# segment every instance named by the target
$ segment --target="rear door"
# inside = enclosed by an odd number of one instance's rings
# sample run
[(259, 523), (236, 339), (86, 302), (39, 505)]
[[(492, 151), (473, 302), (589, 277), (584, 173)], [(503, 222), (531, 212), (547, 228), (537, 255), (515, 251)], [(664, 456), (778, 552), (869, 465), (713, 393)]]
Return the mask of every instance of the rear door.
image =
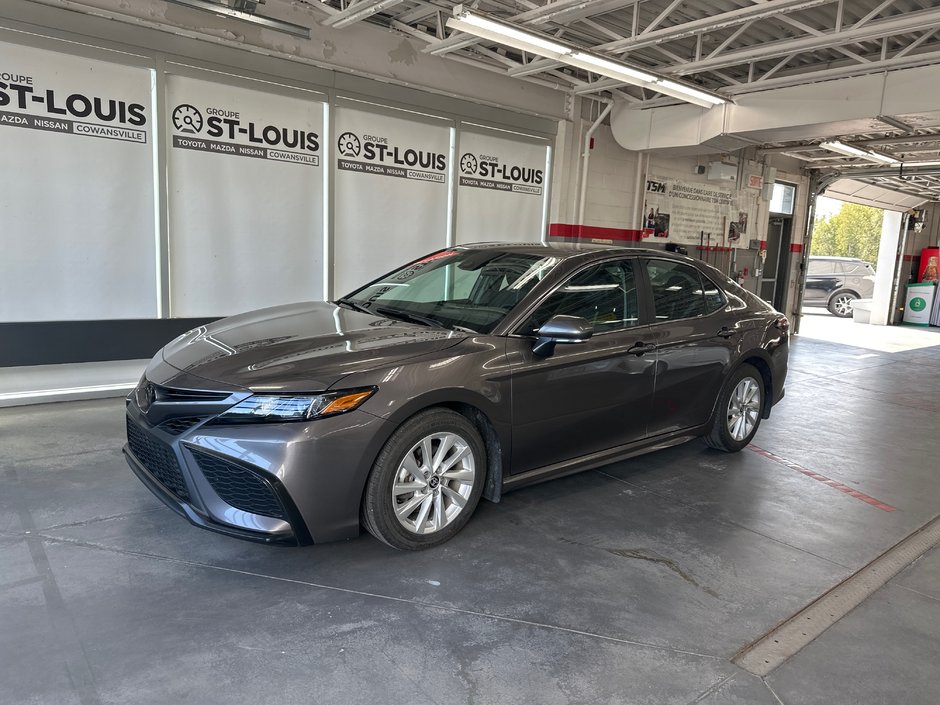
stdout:
[(730, 311), (723, 291), (696, 267), (675, 260), (644, 258), (642, 262), (649, 288), (654, 318), (649, 339), (657, 348), (656, 384), (648, 419), (648, 431), (651, 436), (703, 425), (708, 421), (741, 336), (737, 321), (739, 315)]
[[(650, 328), (642, 324), (635, 258), (629, 257), (591, 265), (576, 273), (547, 296), (516, 334), (508, 338), (507, 350), (512, 367), (512, 400), (513, 424), (511, 473), (517, 474), (645, 438), (647, 409), (654, 390), (655, 350), (649, 343)], [(532, 353), (535, 330), (556, 314), (581, 316), (594, 324), (594, 336), (584, 343), (556, 344), (553, 354), (543, 358)]]
[(841, 287), (842, 281), (841, 265), (837, 260), (809, 258), (804, 296), (804, 301), (808, 303), (827, 303), (831, 293)]

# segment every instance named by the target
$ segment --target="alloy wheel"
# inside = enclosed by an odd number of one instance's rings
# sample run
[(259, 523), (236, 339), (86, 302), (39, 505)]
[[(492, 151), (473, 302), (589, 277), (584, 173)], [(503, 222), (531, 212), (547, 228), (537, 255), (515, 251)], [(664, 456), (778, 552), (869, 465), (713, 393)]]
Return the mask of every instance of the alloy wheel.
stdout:
[(758, 382), (750, 377), (744, 377), (735, 387), (730, 398), (727, 413), (727, 424), (728, 432), (735, 441), (743, 441), (752, 433), (758, 421), (760, 412), (760, 387)]
[(400, 463), (392, 484), (391, 496), (393, 509), (398, 522), (411, 533), (423, 535), (435, 533), (452, 523), (465, 507), (473, 490), (476, 473), (474, 454), (468, 442), (459, 435), (451, 432), (441, 432), (426, 436), (412, 446)]
[(854, 296), (845, 295), (839, 295), (833, 302), (833, 309), (837, 316), (846, 317), (852, 314), (852, 301), (856, 300)]

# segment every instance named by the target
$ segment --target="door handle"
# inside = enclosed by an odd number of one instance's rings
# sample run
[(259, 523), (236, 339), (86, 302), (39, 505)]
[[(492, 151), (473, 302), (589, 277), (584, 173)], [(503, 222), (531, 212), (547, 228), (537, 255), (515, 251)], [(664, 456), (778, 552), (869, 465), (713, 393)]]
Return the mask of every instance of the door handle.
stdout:
[(626, 351), (637, 356), (641, 356), (645, 354), (656, 350), (656, 345), (652, 344), (646, 344), (642, 342), (637, 342)]
[(718, 336), (726, 339), (730, 338), (735, 335), (735, 331), (726, 327), (722, 327), (717, 334)]

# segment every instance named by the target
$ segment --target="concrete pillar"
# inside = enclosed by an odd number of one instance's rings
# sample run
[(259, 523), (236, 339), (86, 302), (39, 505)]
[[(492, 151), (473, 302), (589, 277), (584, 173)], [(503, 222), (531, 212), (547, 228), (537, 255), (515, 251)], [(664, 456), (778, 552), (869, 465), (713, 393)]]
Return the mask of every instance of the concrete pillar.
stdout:
[(891, 304), (892, 292), (898, 271), (897, 261), (898, 257), (898, 250), (903, 220), (903, 213), (885, 210), (884, 214), (875, 281), (871, 316), (870, 323), (878, 325), (887, 325), (891, 319)]

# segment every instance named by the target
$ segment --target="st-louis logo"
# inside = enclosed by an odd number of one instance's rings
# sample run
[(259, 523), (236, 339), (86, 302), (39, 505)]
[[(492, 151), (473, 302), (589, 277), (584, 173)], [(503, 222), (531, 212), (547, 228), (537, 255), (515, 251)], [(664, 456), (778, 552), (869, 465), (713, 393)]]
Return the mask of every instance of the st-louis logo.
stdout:
[(199, 110), (193, 106), (188, 104), (180, 104), (172, 111), (172, 121), (175, 128), (180, 132), (192, 134), (197, 134), (202, 130), (203, 124), (203, 117)]
[(478, 163), (476, 157), (470, 153), (465, 153), (460, 160), (460, 168), (462, 173), (467, 174), (476, 174), (478, 169)]
[(356, 135), (350, 132), (344, 132), (339, 136), (337, 145), (339, 154), (344, 157), (359, 157), (362, 147), (360, 140)]

